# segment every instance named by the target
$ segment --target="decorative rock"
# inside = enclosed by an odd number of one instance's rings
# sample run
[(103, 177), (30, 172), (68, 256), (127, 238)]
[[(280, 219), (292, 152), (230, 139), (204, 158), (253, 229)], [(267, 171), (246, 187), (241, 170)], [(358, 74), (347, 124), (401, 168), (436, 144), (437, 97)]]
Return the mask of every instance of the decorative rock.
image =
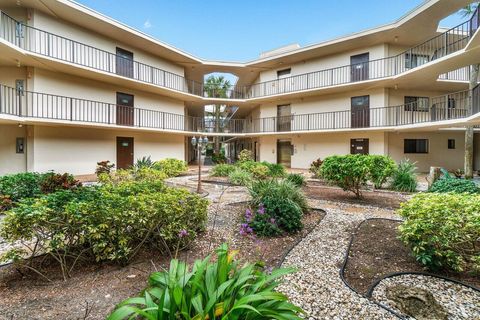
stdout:
[(417, 287), (411, 287), (403, 285), (397, 285), (386, 288), (386, 297), (390, 300), (394, 302), (395, 307), (403, 313), (413, 317), (418, 320), (448, 320), (448, 314), (440, 304), (435, 299), (431, 292)]

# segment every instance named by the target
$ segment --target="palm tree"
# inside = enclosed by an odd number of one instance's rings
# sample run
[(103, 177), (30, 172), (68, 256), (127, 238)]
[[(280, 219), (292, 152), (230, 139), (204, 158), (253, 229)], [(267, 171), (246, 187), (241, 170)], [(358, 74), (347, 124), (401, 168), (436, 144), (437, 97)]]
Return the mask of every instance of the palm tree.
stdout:
[[(464, 166), (465, 178), (469, 179), (473, 178), (473, 145), (474, 131), (473, 126), (467, 126), (465, 133), (465, 143)], [(470, 80), (469, 85), (470, 95), (472, 91), (477, 85), (479, 77), (480, 64), (470, 65)], [(475, 12), (478, 9), (479, 3), (477, 2), (468, 5), (462, 9), (458, 12), (464, 17), (471, 17)], [(470, 103), (472, 103), (472, 97), (470, 96)]]
[[(208, 97), (215, 98), (228, 98), (228, 93), (232, 86), (229, 80), (228, 80), (223, 76), (218, 76), (210, 75), (206, 80), (204, 86), (204, 90)], [(221, 112), (222, 105), (215, 103), (213, 112), (210, 112), (215, 122), (215, 132), (220, 132), (220, 120), (222, 116), (222, 110)], [(220, 142), (219, 137), (214, 137), (214, 152), (217, 156), (220, 152)]]

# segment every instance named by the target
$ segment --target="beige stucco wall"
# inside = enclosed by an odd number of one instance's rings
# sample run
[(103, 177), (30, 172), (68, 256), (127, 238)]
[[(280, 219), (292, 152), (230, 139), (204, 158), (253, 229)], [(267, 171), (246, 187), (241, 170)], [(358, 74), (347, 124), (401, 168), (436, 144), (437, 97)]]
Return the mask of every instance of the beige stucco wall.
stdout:
[(59, 172), (69, 172), (75, 174), (85, 174), (94, 173), (97, 161), (109, 160), (116, 164), (116, 136), (134, 137), (134, 160), (146, 156), (151, 156), (152, 160), (158, 160), (170, 157), (184, 159), (184, 138), (180, 135), (114, 130), (108, 130), (72, 127), (34, 126), (34, 141), (35, 145), (33, 157), (33, 166), (30, 170), (41, 172), (52, 170)]
[[(134, 60), (152, 66), (183, 76), (184, 74), (184, 68), (174, 63), (150, 54), (143, 51), (139, 48), (132, 47), (126, 43), (120, 43), (94, 32), (62, 20), (58, 20), (35, 9), (33, 16), (33, 26), (39, 29), (70, 39), (89, 45), (93, 47), (107, 51), (115, 54), (117, 47), (133, 52), (134, 56)], [(82, 53), (80, 50), (78, 54)]]
[(19, 137), (27, 138), (26, 137), (25, 127), (20, 127), (17, 125), (10, 125), (0, 124), (0, 176), (9, 173), (15, 173), (22, 172), (26, 170), (26, 153), (20, 154), (16, 154), (16, 138)]
[[(374, 46), (357, 49), (332, 55), (309, 60), (293, 64), (283, 64), (277, 68), (261, 72), (256, 82), (263, 82), (277, 79), (277, 71), (280, 70), (291, 68), (291, 76), (329, 69), (350, 65), (350, 56), (366, 53), (369, 52), (369, 59), (372, 60), (378, 59), (386, 57), (387, 51), (387, 46), (384, 44), (380, 44)], [(379, 72), (383, 66), (379, 66), (375, 68), (370, 68), (370, 72)], [(350, 77), (350, 69), (345, 70), (345, 76)]]
[[(400, 133), (388, 133), (389, 155), (397, 162), (406, 158), (417, 163), (418, 171), (428, 173), (430, 166), (436, 166), (443, 167), (449, 170), (454, 170), (463, 168), (464, 164), (464, 132), (458, 131), (441, 131), (437, 132), (422, 132)], [(429, 152), (426, 154), (404, 154), (404, 139), (429, 139)], [(455, 139), (455, 149), (448, 149), (448, 139)]]
[(115, 85), (72, 76), (65, 74), (48, 71), (43, 69), (35, 68), (34, 73), (34, 86), (33, 91), (77, 98), (116, 104), (116, 93), (121, 92), (134, 95), (134, 103), (135, 107), (179, 114), (184, 114), (185, 107), (183, 101), (178, 100), (159, 95), (131, 89)]

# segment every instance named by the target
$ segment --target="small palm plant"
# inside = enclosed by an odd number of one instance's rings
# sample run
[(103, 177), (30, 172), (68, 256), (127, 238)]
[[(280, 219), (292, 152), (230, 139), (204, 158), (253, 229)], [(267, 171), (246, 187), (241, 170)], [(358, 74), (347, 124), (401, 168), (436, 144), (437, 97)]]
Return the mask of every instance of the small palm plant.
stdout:
[(140, 169), (152, 168), (154, 162), (152, 161), (150, 156), (144, 156), (144, 157), (137, 159), (137, 160), (134, 165), (135, 169), (139, 170)]
[(175, 259), (171, 261), (169, 271), (151, 273), (149, 280), (149, 287), (143, 291), (142, 296), (128, 299), (119, 304), (116, 310), (106, 319), (111, 320), (134, 319), (181, 319), (192, 320), (223, 319), (227, 320), (240, 319), (285, 319), (300, 320), (299, 315), (304, 312), (298, 307), (288, 302), (286, 295), (273, 291), (280, 283), (278, 279), (283, 275), (293, 272), (293, 269), (277, 269), (268, 274), (258, 265), (249, 264), (239, 267), (238, 262), (233, 259), (236, 251), (229, 251), (228, 246), (224, 243), (216, 250), (217, 258), (215, 262), (210, 262), (210, 256), (203, 260), (196, 260), (191, 271), (186, 263)]

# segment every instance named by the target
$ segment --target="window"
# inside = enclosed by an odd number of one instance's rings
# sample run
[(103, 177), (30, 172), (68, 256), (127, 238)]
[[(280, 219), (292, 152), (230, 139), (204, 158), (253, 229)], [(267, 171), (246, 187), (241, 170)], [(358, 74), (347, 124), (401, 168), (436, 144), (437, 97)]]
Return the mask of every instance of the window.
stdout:
[(277, 73), (277, 78), (282, 78), (289, 77), (291, 73), (291, 68), (287, 68), (289, 69), (278, 70)]
[(404, 139), (404, 153), (428, 153), (428, 139)]
[(25, 139), (22, 137), (17, 137), (16, 140), (16, 153), (18, 154), (22, 154), (24, 153), (25, 143)]
[(413, 111), (428, 112), (429, 110), (429, 98), (427, 97), (423, 97), (405, 96), (404, 99), (404, 111)]
[(448, 139), (448, 149), (455, 149), (455, 139)]
[(408, 69), (417, 67), (429, 62), (429, 55), (419, 54), (414, 54), (406, 53), (405, 56), (405, 68)]

